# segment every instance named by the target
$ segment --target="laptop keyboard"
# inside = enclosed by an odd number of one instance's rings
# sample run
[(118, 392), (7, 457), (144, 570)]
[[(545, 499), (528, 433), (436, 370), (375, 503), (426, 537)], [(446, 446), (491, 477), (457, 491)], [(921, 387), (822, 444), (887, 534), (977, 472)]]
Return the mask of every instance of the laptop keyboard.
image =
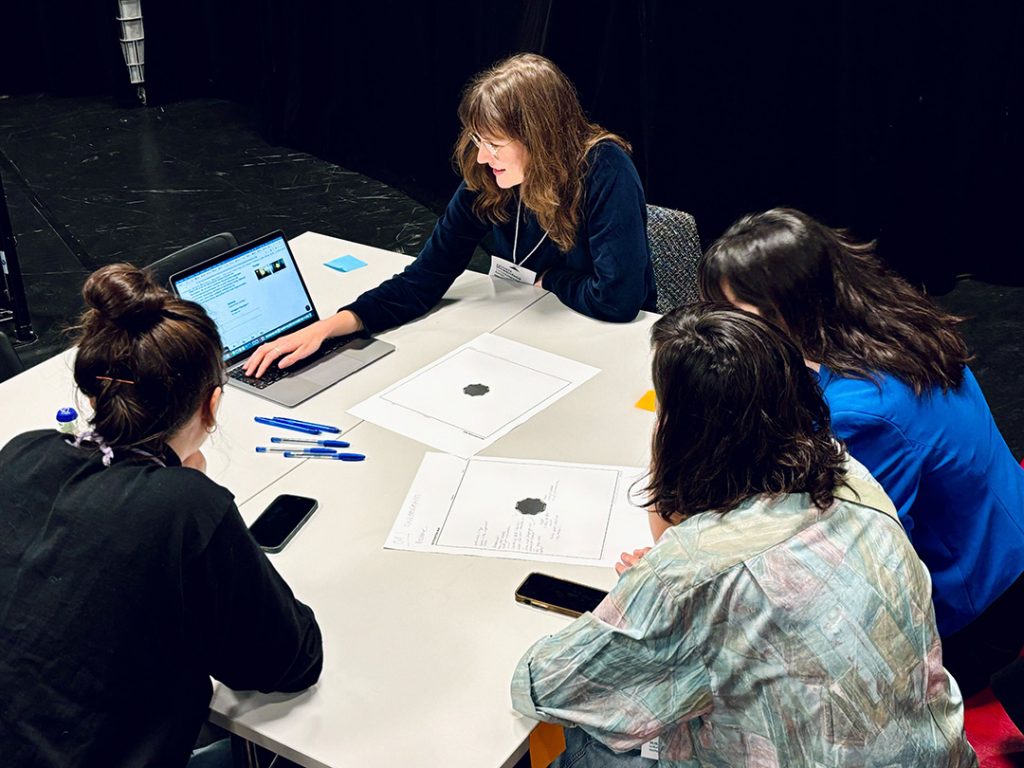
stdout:
[(264, 389), (268, 386), (291, 374), (291, 369), (283, 370), (275, 366), (270, 367), (259, 379), (252, 377), (246, 375), (244, 366), (240, 366), (229, 372), (229, 377), (245, 383), (248, 385), (258, 389)]
[(280, 380), (296, 374), (334, 352), (356, 338), (365, 338), (365, 334), (354, 334), (327, 339), (316, 352), (309, 356), (285, 369), (281, 369), (276, 363), (271, 365), (259, 379), (245, 375), (245, 368), (244, 363), (228, 372), (229, 377), (245, 383), (249, 386), (259, 389), (263, 389)]

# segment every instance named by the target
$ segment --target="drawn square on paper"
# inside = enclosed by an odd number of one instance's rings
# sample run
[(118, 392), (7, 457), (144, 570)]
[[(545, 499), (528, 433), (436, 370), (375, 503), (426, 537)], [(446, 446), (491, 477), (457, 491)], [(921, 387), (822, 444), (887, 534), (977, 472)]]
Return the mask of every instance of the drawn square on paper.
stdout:
[(382, 396), (383, 400), (458, 429), (474, 437), (485, 439), (561, 391), (573, 385), (571, 381), (471, 348), (465, 348), (433, 365)]
[(602, 560), (620, 472), (613, 468), (493, 461), (470, 461), (435, 543), (440, 546), (514, 554)]

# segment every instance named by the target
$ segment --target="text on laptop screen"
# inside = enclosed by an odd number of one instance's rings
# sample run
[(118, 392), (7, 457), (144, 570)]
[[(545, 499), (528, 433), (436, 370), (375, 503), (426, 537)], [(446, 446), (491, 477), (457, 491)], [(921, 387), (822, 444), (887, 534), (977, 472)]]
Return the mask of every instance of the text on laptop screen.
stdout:
[(224, 346), (224, 359), (228, 360), (313, 317), (312, 306), (283, 237), (278, 237), (174, 282), (181, 298), (199, 303), (215, 322)]

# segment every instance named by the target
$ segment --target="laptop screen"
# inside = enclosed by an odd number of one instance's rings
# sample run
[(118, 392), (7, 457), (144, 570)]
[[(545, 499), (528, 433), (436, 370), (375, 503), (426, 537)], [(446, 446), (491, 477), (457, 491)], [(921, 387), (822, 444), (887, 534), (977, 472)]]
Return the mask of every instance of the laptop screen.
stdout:
[(263, 343), (315, 317), (312, 304), (283, 236), (279, 235), (267, 241), (260, 242), (226, 259), (214, 259), (209, 266), (174, 279), (174, 286), (180, 297), (200, 304), (215, 322), (224, 345), (224, 359), (228, 361)]

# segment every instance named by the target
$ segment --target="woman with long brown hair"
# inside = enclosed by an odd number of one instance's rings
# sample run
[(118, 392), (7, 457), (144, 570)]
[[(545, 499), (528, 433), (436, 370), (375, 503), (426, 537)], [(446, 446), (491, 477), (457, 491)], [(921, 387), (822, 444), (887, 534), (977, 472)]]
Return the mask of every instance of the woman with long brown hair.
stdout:
[[(646, 495), (655, 546), (639, 559), (631, 558), (617, 584), (595, 611), (534, 645), (519, 663), (512, 682), (513, 707), (530, 717), (578, 726), (566, 732), (567, 750), (559, 765), (593, 768), (675, 766), (977, 766), (965, 737), (960, 695), (942, 666), (928, 575), (900, 527), (891, 501), (830, 434), (828, 408), (796, 345), (762, 318), (724, 305), (697, 305), (674, 310), (654, 324), (652, 373), (658, 405)], [(646, 759), (637, 747), (658, 738), (658, 763)]]
[(776, 209), (741, 218), (709, 249), (701, 264), (699, 282), (703, 297), (727, 301), (775, 321), (789, 333), (818, 377), (831, 412), (833, 428), (854, 456), (871, 471), (895, 503), (914, 546), (932, 574), (938, 628), (943, 638), (944, 660), (967, 696), (986, 686), (991, 674), (1018, 656), (1024, 640), (1024, 472), (1011, 455), (969, 366), (967, 346), (957, 329), (960, 319), (941, 310), (876, 259), (872, 244), (858, 243), (842, 230), (833, 229), (794, 209)]
[(646, 206), (642, 186), (628, 153), (629, 143), (586, 118), (572, 83), (550, 60), (536, 54), (520, 54), (505, 60), (471, 80), (458, 109), (462, 128), (453, 156), (463, 180), (416, 261), (403, 272), (362, 296), (329, 318), (258, 349), (245, 367), (247, 374), (260, 376), (275, 361), (284, 368), (316, 351), (325, 339), (364, 330), (374, 333), (409, 322), (430, 310), (467, 266), (478, 243), (490, 232), (500, 273), (521, 281), (526, 280), (554, 293), (567, 307), (600, 320), (624, 322), (634, 319), (640, 310), (655, 309), (655, 287), (646, 234)]

